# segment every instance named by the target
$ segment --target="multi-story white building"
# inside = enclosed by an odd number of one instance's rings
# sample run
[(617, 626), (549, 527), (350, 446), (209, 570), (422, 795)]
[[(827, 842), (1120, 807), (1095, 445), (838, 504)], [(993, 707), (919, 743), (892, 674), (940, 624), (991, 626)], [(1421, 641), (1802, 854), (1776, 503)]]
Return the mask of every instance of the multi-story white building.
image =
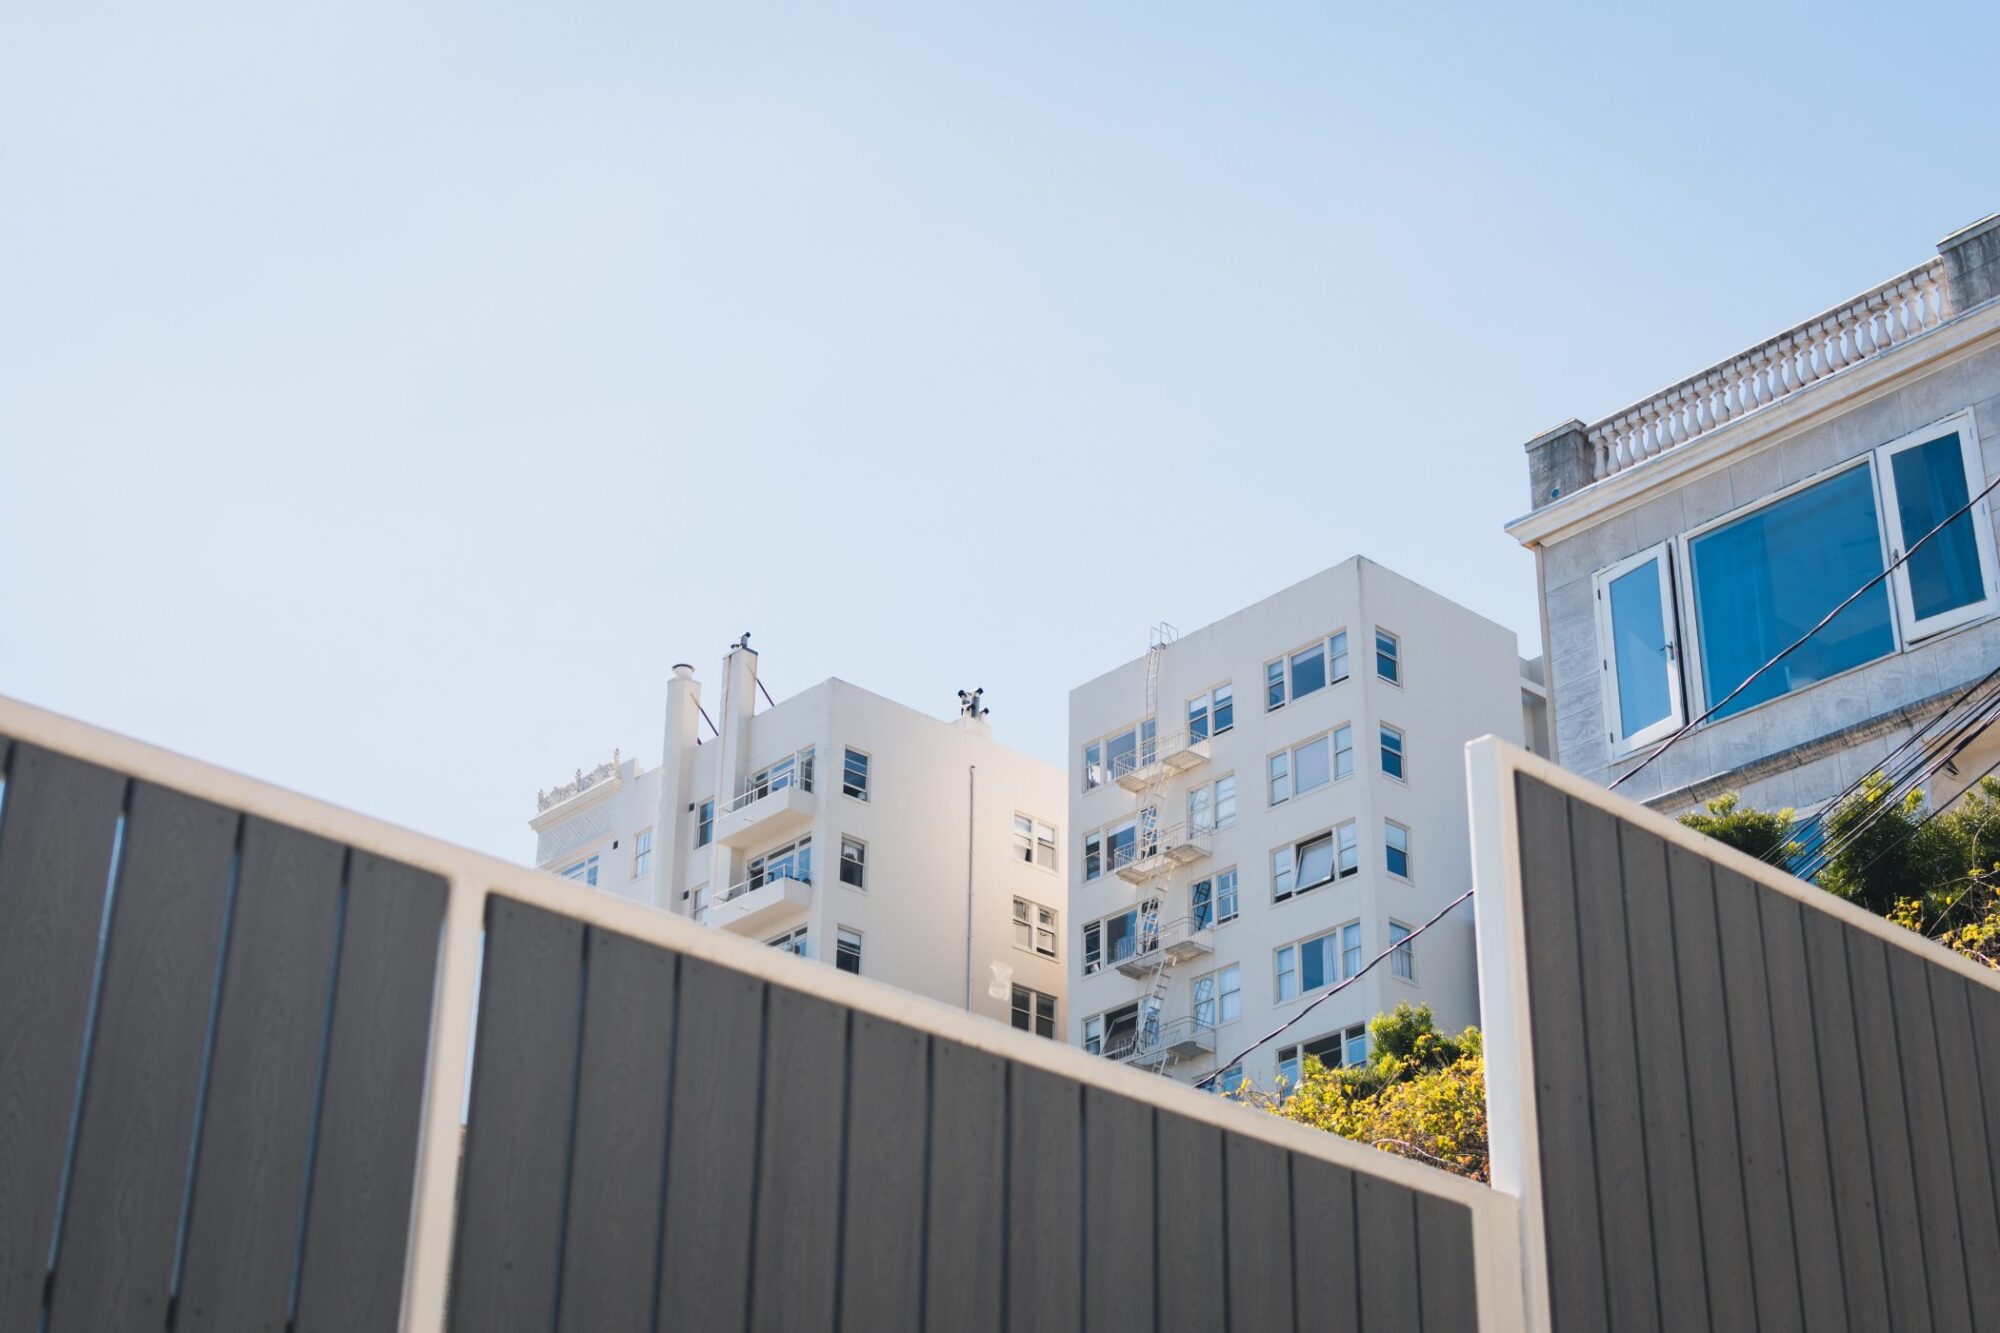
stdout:
[(960, 716), (946, 723), (834, 678), (758, 711), (757, 653), (741, 643), (729, 652), (711, 726), (692, 667), (677, 664), (668, 688), (663, 764), (649, 771), (620, 758), (538, 797), (536, 864), (547, 870), (1050, 1036), (1061, 1033), (1066, 975), (1059, 953), (1067, 893), (1062, 856), (1063, 775), (1058, 769), (995, 742), (976, 694), (962, 696)]
[[(1469, 886), (1469, 851), (1463, 744), (1489, 732), (1519, 744), (1543, 735), (1537, 667), (1518, 658), (1515, 633), (1358, 556), (1200, 630), (1168, 640), (1147, 654), (1073, 690), (1070, 703), (1070, 1039), (1089, 1050), (1196, 1080), (1432, 917)], [(1306, 1053), (1334, 1066), (1365, 1055), (1367, 1020), (1406, 999), (1431, 1004), (1441, 1025), (1454, 1030), (1477, 1020), (1472, 914), (1461, 910), (1241, 1062), (1241, 1072), (1267, 1088), (1277, 1074), (1294, 1079)]]
[(1934, 258), (1596, 422), (1568, 421), (1528, 443), (1532, 510), (1507, 527), (1537, 558), (1557, 757), (1566, 768), (1673, 812), (1733, 789), (1755, 806), (1815, 811), (1878, 769), (1904, 772), (1941, 806), (2000, 761), (2000, 732), (1989, 728), (2000, 645), (2000, 507), (1983, 497), (2000, 479), (2000, 214), (1946, 236)]

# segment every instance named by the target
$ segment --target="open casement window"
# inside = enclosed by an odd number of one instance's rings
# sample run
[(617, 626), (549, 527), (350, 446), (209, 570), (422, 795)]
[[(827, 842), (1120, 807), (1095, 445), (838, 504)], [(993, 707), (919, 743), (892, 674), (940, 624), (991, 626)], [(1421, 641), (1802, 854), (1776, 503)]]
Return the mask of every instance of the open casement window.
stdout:
[(1626, 754), (1660, 740), (1684, 724), (1685, 710), (1669, 547), (1664, 542), (1597, 572), (1594, 589), (1606, 722), (1614, 754)]
[[(1877, 468), (1892, 562), (1920, 541), (1924, 543), (1892, 575), (1898, 599), (1898, 615), (1906, 641), (1934, 634), (1989, 614), (1996, 607), (1996, 566), (1992, 522), (1984, 500), (1952, 519), (1984, 486), (1979, 450), (1969, 415), (1908, 436), (1877, 450)], [(1950, 522), (1925, 542), (1924, 537), (1950, 518)]]

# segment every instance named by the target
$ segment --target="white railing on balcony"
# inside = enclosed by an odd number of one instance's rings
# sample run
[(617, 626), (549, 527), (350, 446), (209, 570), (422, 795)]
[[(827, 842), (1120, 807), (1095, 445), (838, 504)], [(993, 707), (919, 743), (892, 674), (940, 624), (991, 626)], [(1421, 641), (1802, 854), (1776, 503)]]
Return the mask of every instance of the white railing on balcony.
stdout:
[(1156, 1061), (1172, 1055), (1182, 1056), (1214, 1049), (1214, 1026), (1194, 1016), (1186, 1015), (1170, 1019), (1152, 1019), (1141, 1022), (1135, 1030), (1104, 1051), (1105, 1057), (1122, 1062)]
[(1138, 790), (1148, 785), (1164, 772), (1169, 774), (1185, 770), (1207, 760), (1208, 752), (1206, 735), (1192, 736), (1185, 730), (1163, 735), (1143, 735), (1133, 750), (1111, 756), (1108, 765), (1109, 779), (1130, 790)]
[(1593, 455), (1593, 480), (1611, 476), (1695, 439), (1835, 373), (1936, 327), (1951, 314), (1942, 259), (1934, 259), (1759, 345), (1684, 380), (1587, 428)]
[(768, 767), (747, 782), (744, 790), (721, 807), (719, 814), (727, 814), (743, 808), (772, 793), (796, 786), (800, 791), (811, 793), (814, 788), (814, 747), (808, 746)]
[(602, 763), (589, 771), (577, 770), (572, 781), (547, 791), (537, 791), (537, 814), (542, 813), (617, 775), (620, 765), (620, 752), (614, 748), (614, 758), (607, 763)]

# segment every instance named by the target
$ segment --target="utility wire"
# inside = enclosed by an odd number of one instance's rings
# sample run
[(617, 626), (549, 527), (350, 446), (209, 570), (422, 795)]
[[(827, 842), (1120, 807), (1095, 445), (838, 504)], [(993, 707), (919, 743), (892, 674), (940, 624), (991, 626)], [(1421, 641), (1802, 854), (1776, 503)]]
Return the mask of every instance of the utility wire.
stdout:
[(1911, 558), (1917, 550), (2000, 486), (2000, 476), (1996, 476), (1981, 492), (1939, 523), (1888, 565), (1845, 599), (1803, 635), (1760, 666), (1731, 691), (1702, 714), (1680, 727), (1638, 765), (1611, 783), (1608, 789), (1614, 790), (1647, 768), (1689, 733), (1727, 705), (1764, 674), (1809, 641), (1851, 605)]
[(1289, 1018), (1223, 1063), (1220, 1068), (1192, 1084), (1196, 1089), (1205, 1088), (1224, 1071), (1234, 1066), (1257, 1049), (1283, 1033), (1323, 1003), (1343, 991), (1392, 954), (1413, 944), (1416, 939), (1456, 907), (1473, 897), (1474, 890), (1468, 889), (1413, 932), (1374, 957), (1352, 975), (1325, 992)]

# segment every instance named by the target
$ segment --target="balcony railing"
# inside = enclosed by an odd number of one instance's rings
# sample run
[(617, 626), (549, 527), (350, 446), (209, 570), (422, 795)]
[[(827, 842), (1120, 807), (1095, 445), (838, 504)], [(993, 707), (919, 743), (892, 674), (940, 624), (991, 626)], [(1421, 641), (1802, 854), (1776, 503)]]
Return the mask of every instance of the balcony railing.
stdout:
[(1134, 941), (1134, 948), (1113, 961), (1120, 971), (1135, 978), (1151, 973), (1160, 961), (1158, 956), (1162, 950), (1173, 962), (1183, 962), (1212, 952), (1212, 926), (1200, 923), (1191, 915), (1158, 925), (1150, 931), (1141, 931)]
[(1951, 315), (1942, 259), (1934, 259), (1760, 344), (1611, 415), (1587, 428), (1593, 455), (1593, 480), (1606, 478), (1684, 444), (1846, 368), (1933, 329)]
[(1131, 855), (1113, 866), (1118, 875), (1130, 883), (1141, 884), (1173, 868), (1207, 857), (1212, 849), (1213, 829), (1207, 826), (1183, 823), (1152, 831), (1141, 827)]
[(709, 911), (708, 924), (716, 928), (745, 933), (757, 932), (810, 906), (812, 891), (810, 873), (783, 872), (757, 876), (729, 887), (718, 896)]
[(1189, 770), (1208, 761), (1210, 752), (1207, 736), (1193, 736), (1183, 731), (1164, 736), (1144, 738), (1131, 752), (1113, 756), (1109, 765), (1109, 777), (1127, 791), (1141, 792), (1163, 779)]
[(1104, 1052), (1107, 1058), (1124, 1063), (1143, 1066), (1159, 1064), (1169, 1059), (1187, 1059), (1215, 1051), (1215, 1026), (1190, 1015), (1167, 1020), (1154, 1020), (1140, 1025), (1132, 1034)]
[(721, 807), (718, 814), (726, 814), (740, 810), (773, 793), (795, 786), (803, 792), (810, 793), (814, 788), (814, 747), (807, 747), (769, 767), (745, 784), (744, 790)]
[(578, 769), (572, 781), (547, 791), (537, 791), (537, 814), (543, 813), (597, 785), (617, 776), (620, 766), (620, 753), (615, 749), (612, 761), (600, 764), (588, 772)]

